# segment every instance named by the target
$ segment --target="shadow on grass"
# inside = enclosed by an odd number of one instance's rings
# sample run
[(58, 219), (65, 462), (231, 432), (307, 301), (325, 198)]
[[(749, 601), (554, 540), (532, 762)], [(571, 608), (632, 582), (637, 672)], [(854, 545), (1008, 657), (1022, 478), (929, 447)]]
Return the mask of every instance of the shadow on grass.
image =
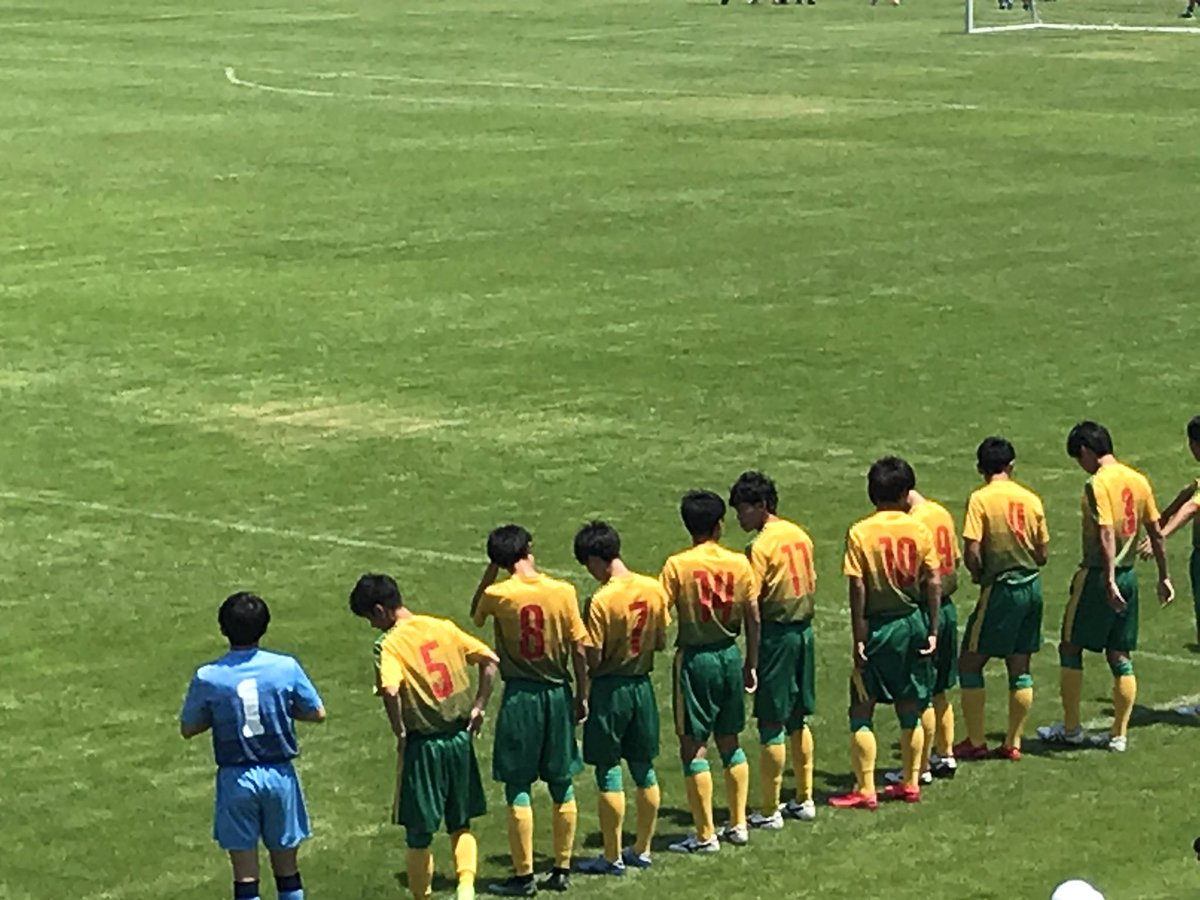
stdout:
[[(433, 892), (453, 892), (457, 886), (457, 880), (444, 874), (435, 872), (431, 885)], [(395, 872), (394, 877), (399, 886), (407, 890), (408, 886), (408, 880), (406, 872)]]

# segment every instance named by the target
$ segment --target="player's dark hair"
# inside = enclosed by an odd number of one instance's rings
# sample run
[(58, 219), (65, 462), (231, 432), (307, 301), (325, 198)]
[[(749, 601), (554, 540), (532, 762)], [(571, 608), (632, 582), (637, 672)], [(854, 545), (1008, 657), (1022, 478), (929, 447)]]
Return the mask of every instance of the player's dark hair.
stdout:
[(777, 513), (778, 495), (774, 482), (763, 473), (756, 471), (746, 471), (740, 475), (730, 489), (729, 506), (735, 506), (742, 504), (756, 505), (761, 503), (768, 512), (772, 514)]
[(692, 490), (683, 496), (680, 508), (681, 518), (690, 535), (695, 538), (708, 537), (714, 534), (719, 524), (724, 518), (726, 511), (726, 504), (719, 495), (707, 490)]
[(397, 609), (403, 607), (403, 600), (396, 581), (386, 574), (367, 573), (361, 576), (352, 590), (349, 599), (349, 608), (357, 616), (368, 617), (376, 605), (389, 609)]
[(491, 562), (505, 569), (512, 569), (518, 561), (528, 556), (531, 551), (532, 538), (529, 532), (520, 525), (509, 524), (497, 528), (490, 532), (487, 541), (487, 554)]
[(1015, 449), (1010, 441), (1002, 437), (996, 436), (989, 436), (983, 440), (977, 449), (977, 466), (980, 473), (986, 476), (996, 475), (1002, 472), (1014, 462), (1016, 457)]
[(620, 536), (612, 526), (602, 521), (591, 521), (580, 528), (574, 539), (574, 555), (579, 564), (585, 564), (589, 557), (596, 557), (608, 563), (619, 557), (621, 548)]
[(905, 500), (909, 492), (915, 488), (916, 482), (915, 474), (909, 463), (903, 459), (895, 456), (886, 456), (877, 460), (871, 467), (868, 474), (868, 494), (872, 504), (897, 503)]
[(241, 591), (228, 596), (219, 609), (218, 622), (222, 634), (226, 636), (232, 646), (248, 646), (256, 644), (266, 631), (270, 620), (270, 612), (265, 602), (258, 596), (249, 592)]
[(1098, 456), (1105, 456), (1113, 453), (1113, 442), (1109, 431), (1103, 426), (1093, 421), (1087, 420), (1075, 425), (1069, 433), (1066, 446), (1068, 455), (1075, 459), (1080, 459), (1083, 448), (1089, 449)]
[(1187, 426), (1187, 435), (1190, 441), (1200, 444), (1200, 416), (1196, 416), (1191, 419)]

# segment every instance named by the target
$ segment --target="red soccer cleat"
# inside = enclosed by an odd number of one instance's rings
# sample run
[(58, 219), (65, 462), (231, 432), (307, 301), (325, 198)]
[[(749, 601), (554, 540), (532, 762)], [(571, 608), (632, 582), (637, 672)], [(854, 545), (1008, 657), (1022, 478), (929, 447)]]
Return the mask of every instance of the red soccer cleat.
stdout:
[(953, 754), (956, 760), (965, 762), (974, 761), (980, 761), (988, 759), (991, 755), (986, 745), (976, 746), (970, 743), (969, 739), (965, 739), (953, 747)]
[(846, 809), (863, 809), (873, 811), (878, 809), (878, 799), (876, 794), (865, 794), (856, 791), (845, 794), (832, 796), (828, 799), (829, 805), (835, 808)]
[(992, 752), (993, 758), (1016, 762), (1021, 759), (1021, 750), (1015, 747), (999, 746)]
[(920, 790), (919, 786), (910, 786), (902, 784), (889, 785), (884, 791), (885, 797), (891, 800), (900, 800), (907, 803), (916, 803), (920, 802)]

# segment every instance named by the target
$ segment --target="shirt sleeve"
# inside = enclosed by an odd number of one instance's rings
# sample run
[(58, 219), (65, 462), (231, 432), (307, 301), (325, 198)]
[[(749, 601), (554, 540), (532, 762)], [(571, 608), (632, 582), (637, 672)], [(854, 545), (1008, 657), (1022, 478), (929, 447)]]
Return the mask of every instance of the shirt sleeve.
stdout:
[(982, 500), (974, 493), (969, 500), (964, 520), (962, 536), (964, 540), (981, 541), (984, 535), (984, 510)]
[(940, 573), (942, 566), (941, 560), (932, 532), (928, 527), (921, 525), (918, 534), (918, 550), (925, 569), (932, 573)]
[(672, 618), (670, 612), (670, 601), (665, 592), (660, 588), (658, 594), (662, 617), (662, 627), (665, 628), (672, 624)]
[(603, 648), (606, 625), (603, 605), (593, 597), (588, 604), (586, 625), (587, 637), (584, 643), (590, 647), (598, 649)]
[(455, 637), (466, 656), (482, 654), (495, 655), (491, 647), (485, 642), (463, 630), (452, 623), (448, 623), (449, 627), (456, 633)]
[(473, 615), (473, 621), (476, 626), (483, 626), (489, 615), (495, 615), (495, 596), (489, 591), (485, 591), (477, 605)]
[(744, 569), (743, 580), (743, 584), (745, 592), (745, 598), (744, 602), (748, 604), (758, 602), (761, 590), (761, 581), (754, 567), (751, 563), (747, 563)]
[(750, 562), (751, 568), (761, 590), (761, 586), (765, 580), (768, 566), (768, 558), (766, 553), (756, 540), (748, 549), (747, 555)]
[(853, 531), (849, 531), (846, 537), (846, 547), (843, 564), (843, 571), (846, 576), (860, 578), (864, 577), (865, 558), (861, 547)]
[(197, 727), (211, 725), (211, 711), (207, 702), (207, 686), (197, 673), (193, 678), (189, 686), (180, 715), (181, 724), (191, 727)]
[(660, 575), (660, 582), (667, 598), (668, 609), (675, 606), (678, 600), (678, 588), (676, 576), (672, 565), (669, 560), (664, 567)]
[(580, 613), (577, 592), (571, 587), (568, 605), (569, 627), (570, 631), (569, 636), (570, 640), (587, 644), (588, 640), (588, 632), (584, 625)]
[(307, 674), (298, 661), (293, 661), (295, 668), (293, 686), (293, 704), (295, 709), (303, 713), (312, 713), (323, 707), (323, 703), (315, 687)]
[(1200, 478), (1197, 478), (1195, 482), (1195, 492), (1192, 498), (1192, 502), (1200, 506)]
[(381, 686), (389, 690), (397, 690), (405, 681), (404, 667), (398, 653), (386, 641), (381, 650), (379, 675)]
[(1113, 527), (1114, 523), (1114, 513), (1109, 495), (1106, 490), (1097, 490), (1094, 482), (1090, 482), (1086, 489), (1091, 500), (1091, 507), (1095, 512), (1097, 524), (1101, 526)]
[(1035, 523), (1032, 535), (1035, 544), (1048, 545), (1050, 538), (1047, 520), (1043, 508), (1039, 502), (1034, 511), (1034, 517)]

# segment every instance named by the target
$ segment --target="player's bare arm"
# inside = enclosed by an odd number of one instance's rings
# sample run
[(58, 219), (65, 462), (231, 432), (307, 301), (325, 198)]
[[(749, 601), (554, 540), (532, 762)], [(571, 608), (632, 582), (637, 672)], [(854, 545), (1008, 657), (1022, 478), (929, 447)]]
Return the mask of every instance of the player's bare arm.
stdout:
[(963, 562), (971, 576), (973, 583), (980, 584), (983, 574), (982, 546), (980, 541), (967, 539), (964, 543)]
[(473, 594), (470, 606), (470, 615), (474, 618), (480, 600), (486, 591), (497, 579), (499, 574), (500, 568), (495, 562), (489, 562), (483, 573), (479, 582)]
[(1107, 601), (1111, 607), (1119, 613), (1125, 611), (1127, 604), (1120, 591), (1116, 581), (1116, 569), (1115, 565), (1116, 553), (1115, 531), (1111, 525), (1100, 525), (1099, 530), (1100, 545), (1104, 561)]
[(1174, 599), (1174, 589), (1170, 579), (1164, 535), (1157, 523), (1148, 523), (1146, 527), (1147, 533), (1147, 539), (1150, 543), (1152, 553), (1155, 559), (1158, 572), (1158, 578), (1157, 591), (1160, 604), (1164, 606), (1169, 605)]
[(185, 739), (190, 739), (206, 732), (211, 728), (211, 723), (206, 723), (197, 725), (193, 725), (182, 723), (180, 727), (181, 736)]
[(1049, 547), (1047, 542), (1042, 542), (1034, 545), (1031, 549), (1031, 554), (1034, 561), (1039, 567), (1044, 567), (1048, 561)]
[(668, 636), (667, 631), (664, 627), (656, 632), (655, 643), (655, 652), (661, 652), (666, 650), (668, 645)]
[(292, 718), (299, 721), (316, 724), (324, 723), (326, 719), (326, 711), (324, 707), (319, 707), (314, 710), (299, 710), (293, 709), (292, 714)]
[(487, 707), (493, 688), (498, 669), (499, 658), (493, 651), (485, 652), (471, 652), (466, 655), (467, 663), (478, 666), (478, 683), (475, 698), (469, 714), (468, 731), (473, 735), (479, 734), (483, 724)]
[[(1190, 483), (1162, 513), (1158, 523), (1161, 536), (1164, 541), (1189, 523), (1200, 509), (1194, 499), (1196, 492), (1195, 483)], [(1139, 556), (1143, 559), (1148, 559), (1154, 556), (1148, 528), (1148, 532), (1139, 545)]]
[(920, 653), (927, 656), (934, 654), (937, 648), (937, 634), (942, 595), (942, 588), (941, 577), (936, 570), (927, 568), (925, 574), (925, 587), (930, 626), (930, 631), (926, 646)]
[(757, 690), (758, 682), (757, 674), (761, 639), (761, 612), (757, 598), (747, 604), (746, 629), (746, 656), (744, 664), (743, 676), (746, 692), (753, 693)]
[(866, 664), (865, 647), (868, 630), (865, 614), (866, 594), (865, 581), (860, 577), (851, 575), (848, 579), (848, 587), (852, 634), (852, 663), (855, 668), (861, 669)]
[(587, 647), (580, 641), (574, 641), (572, 647), (572, 664), (576, 686), (575, 691), (575, 712), (577, 724), (584, 722), (588, 716), (588, 703), (587, 699), (589, 687)]
[(385, 686), (382, 690), (384, 705), (392, 730), (398, 741), (398, 746), (402, 751), (406, 736), (406, 731), (402, 716), (402, 704), (399, 694), (399, 688)]

